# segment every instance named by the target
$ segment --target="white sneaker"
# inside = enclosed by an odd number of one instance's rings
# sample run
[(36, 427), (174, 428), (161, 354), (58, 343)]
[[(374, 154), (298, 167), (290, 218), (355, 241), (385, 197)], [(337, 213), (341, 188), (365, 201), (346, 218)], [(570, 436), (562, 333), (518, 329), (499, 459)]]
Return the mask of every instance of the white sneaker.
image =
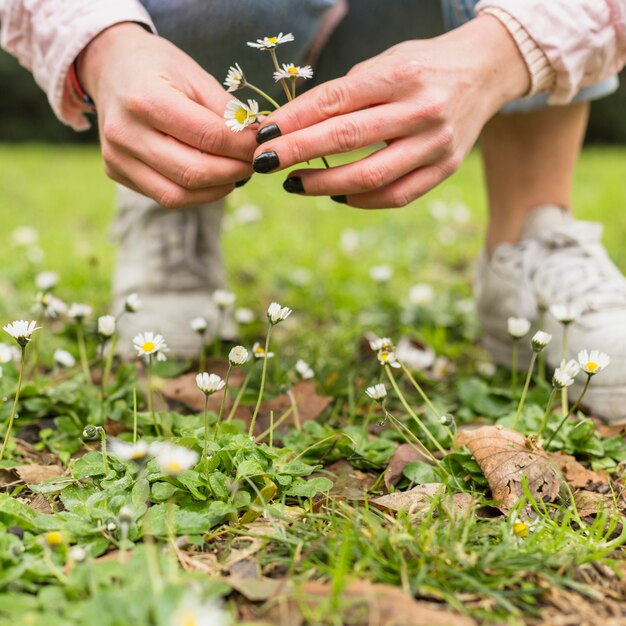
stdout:
[(199, 335), (190, 329), (190, 320), (201, 316), (209, 322), (205, 339), (210, 340), (218, 333), (223, 338), (232, 338), (235, 334), (232, 319), (222, 319), (212, 299), (213, 290), (224, 287), (225, 281), (220, 244), (220, 228), (223, 211), (223, 201), (182, 210), (166, 210), (151, 199), (118, 185), (118, 213), (112, 230), (113, 236), (119, 245), (116, 268), (113, 281), (113, 314), (123, 311), (125, 299), (135, 291), (143, 301), (139, 313), (122, 315), (118, 327), (119, 335), (118, 352), (123, 356), (133, 355), (132, 340), (138, 332), (151, 331), (162, 333), (174, 356), (191, 357), (198, 355), (201, 343)]
[[(550, 306), (558, 304), (572, 305), (582, 311), (577, 320), (570, 324), (567, 337), (569, 358), (574, 358), (581, 349), (596, 349), (606, 352), (611, 358), (610, 366), (593, 380), (586, 395), (584, 404), (596, 415), (609, 419), (618, 419), (626, 416), (626, 279), (609, 258), (601, 242), (602, 228), (601, 224), (574, 220), (570, 214), (555, 206), (541, 206), (528, 216), (520, 243), (499, 245), (489, 260), (484, 253), (478, 267), (476, 289), (477, 313), (485, 335), (484, 344), (496, 363), (510, 366), (512, 345), (507, 332), (507, 318), (512, 317), (527, 317), (537, 329), (540, 322), (542, 329), (554, 336), (547, 350), (547, 362), (551, 369), (560, 364), (563, 327), (548, 311)], [(528, 362), (530, 336), (520, 342), (521, 363)], [(572, 386), (571, 397), (577, 397), (585, 380)]]

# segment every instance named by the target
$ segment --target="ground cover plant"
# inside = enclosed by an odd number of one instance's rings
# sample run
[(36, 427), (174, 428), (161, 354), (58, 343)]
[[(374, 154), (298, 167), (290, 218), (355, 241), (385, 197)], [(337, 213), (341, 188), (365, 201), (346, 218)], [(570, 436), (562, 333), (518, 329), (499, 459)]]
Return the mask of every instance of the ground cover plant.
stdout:
[[(216, 296), (242, 320), (238, 344), (210, 344), (194, 362), (165, 361), (167, 339), (145, 334), (136, 341), (137, 360), (124, 363), (109, 358), (116, 322), (106, 316), (113, 247), (106, 240), (111, 213), (111, 188), (99, 171), (96, 149), (0, 146), (0, 203), (3, 209), (1, 326), (22, 319), (40, 329), (18, 326), (3, 335), (0, 421), (3, 449), (0, 464), (0, 624), (495, 624), (621, 623), (624, 618), (623, 547), (623, 483), (626, 452), (621, 425), (606, 426), (579, 410), (569, 384), (575, 366), (541, 375), (541, 352), (529, 377), (523, 369), (513, 383), (509, 368), (494, 368), (481, 348), (471, 304), (471, 274), (485, 218), (478, 162), (474, 156), (449, 183), (402, 212), (357, 212), (323, 199), (302, 199), (280, 193), (277, 178), (257, 178), (231, 196), (224, 236), (231, 291)], [(603, 150), (583, 153), (576, 190), (578, 216), (607, 221), (607, 246), (623, 268), (626, 192), (617, 174), (626, 164), (624, 152)], [(602, 358), (582, 354), (582, 366), (602, 377)], [(513, 322), (512, 333), (528, 344), (534, 335)], [(560, 387), (569, 388), (568, 411), (563, 414)], [(131, 299), (126, 316), (142, 305)]]

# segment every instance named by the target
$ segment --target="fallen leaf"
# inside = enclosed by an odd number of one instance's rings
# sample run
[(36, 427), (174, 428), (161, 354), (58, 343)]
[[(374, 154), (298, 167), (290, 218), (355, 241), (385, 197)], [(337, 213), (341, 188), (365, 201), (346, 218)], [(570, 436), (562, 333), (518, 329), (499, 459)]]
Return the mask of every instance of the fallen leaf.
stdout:
[(402, 477), (405, 468), (410, 462), (419, 461), (431, 464), (432, 462), (429, 458), (414, 447), (408, 444), (402, 444), (397, 449), (384, 474), (384, 481), (388, 491), (399, 482)]
[(346, 460), (340, 460), (329, 466), (322, 472), (317, 472), (311, 475), (311, 478), (319, 476), (330, 478), (333, 482), (333, 486), (329, 494), (331, 497), (353, 500), (363, 499), (365, 495), (373, 486), (376, 481), (376, 477), (372, 475), (356, 469)]
[(46, 480), (57, 478), (65, 476), (65, 471), (60, 465), (49, 465), (45, 466), (39, 465), (23, 465), (12, 468), (12, 469), (19, 477), (24, 482), (30, 484), (38, 484)]
[(413, 488), (407, 491), (394, 493), (386, 495), (370, 500), (370, 504), (382, 510), (394, 511), (395, 512), (403, 510), (413, 513), (429, 506), (432, 498), (440, 491), (444, 489), (442, 483), (427, 483)]
[(599, 511), (605, 510), (615, 514), (618, 510), (611, 494), (602, 494), (592, 491), (582, 490), (574, 493), (574, 501), (580, 518), (597, 515)]
[(249, 544), (245, 547), (238, 548), (231, 550), (227, 559), (222, 563), (221, 567), (224, 572), (229, 572), (234, 566), (240, 562), (248, 559), (262, 549), (264, 543), (260, 538), (243, 536), (236, 538), (238, 546), (240, 542)]
[(526, 477), (530, 493), (537, 499), (549, 502), (555, 501), (559, 493), (560, 476), (555, 464), (551, 462), (545, 452), (531, 440), (520, 433), (498, 426), (484, 426), (474, 430), (460, 432), (458, 438), (459, 444), (467, 446), (481, 468), (490, 486), (494, 500), (498, 503), (499, 508), (505, 513), (516, 504), (523, 495), (522, 478)]
[(263, 602), (273, 597), (283, 590), (289, 585), (289, 581), (285, 578), (274, 579), (262, 576), (257, 578), (245, 578), (238, 576), (229, 576), (222, 579), (233, 589), (252, 602)]
[(596, 423), (598, 433), (605, 438), (610, 438), (622, 434), (626, 431), (626, 421), (624, 420), (613, 422), (606, 424), (603, 423), (598, 420)]
[(36, 494), (28, 503), (31, 508), (42, 514), (49, 515), (53, 513), (52, 507), (50, 503), (47, 499), (43, 494)]
[(574, 489), (585, 489), (596, 490), (602, 487), (608, 488), (610, 481), (609, 475), (605, 472), (592, 471), (586, 468), (572, 456), (562, 453), (549, 453), (547, 457), (554, 461), (561, 472), (566, 482)]

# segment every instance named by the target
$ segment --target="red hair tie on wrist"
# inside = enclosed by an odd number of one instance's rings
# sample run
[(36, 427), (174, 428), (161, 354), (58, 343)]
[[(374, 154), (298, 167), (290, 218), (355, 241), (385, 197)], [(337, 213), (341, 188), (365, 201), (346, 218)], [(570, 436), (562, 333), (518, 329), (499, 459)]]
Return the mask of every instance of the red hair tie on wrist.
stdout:
[(93, 100), (83, 88), (78, 78), (77, 67), (77, 59), (75, 59), (69, 70), (69, 78), (76, 95), (83, 105), (85, 105), (91, 112), (95, 112), (96, 110), (95, 104)]

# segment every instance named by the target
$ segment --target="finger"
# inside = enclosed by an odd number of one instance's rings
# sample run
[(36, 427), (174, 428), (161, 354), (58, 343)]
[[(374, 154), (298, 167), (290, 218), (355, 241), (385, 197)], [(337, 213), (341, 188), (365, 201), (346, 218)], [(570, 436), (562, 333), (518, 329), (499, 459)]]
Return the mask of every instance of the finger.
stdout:
[(268, 135), (276, 136), (276, 129), (284, 135), (337, 116), (367, 107), (388, 102), (393, 93), (398, 87), (390, 80), (379, 79), (363, 73), (347, 76), (327, 82), (308, 91), (270, 114), (263, 122), (257, 136), (260, 144)]
[(328, 155), (349, 152), (368, 145), (413, 133), (426, 123), (417, 110), (402, 104), (390, 104), (362, 110), (325, 120), (312, 126), (281, 136), (262, 144), (256, 151), (253, 166), (255, 171), (263, 173), (292, 166), (308, 160)]
[(166, 208), (171, 209), (182, 208), (210, 203), (222, 198), (233, 190), (234, 184), (195, 190), (189, 190), (178, 185), (152, 169), (142, 162), (130, 156), (121, 154), (117, 158), (115, 163), (105, 163), (105, 171), (110, 178), (154, 199), (157, 203)]
[[(369, 192), (386, 186), (416, 169), (436, 162), (446, 151), (446, 147), (440, 144), (435, 133), (398, 140), (366, 157), (355, 162), (329, 169), (306, 169), (291, 171), (287, 180), (299, 179), (301, 189), (296, 189), (297, 192), (315, 196), (324, 196), (359, 194)], [(288, 188), (299, 183), (285, 183)]]
[(226, 157), (207, 154), (180, 142), (172, 137), (148, 129), (143, 136), (141, 142), (131, 141), (120, 147), (139, 160), (177, 184), (187, 189), (200, 189), (225, 185), (239, 181), (251, 175), (252, 171), (250, 163)]
[(444, 162), (425, 166), (406, 175), (386, 186), (371, 192), (345, 196), (334, 199), (340, 202), (344, 202), (356, 208), (372, 209), (387, 208), (398, 208), (403, 207), (425, 194), (452, 174), (456, 168), (451, 164)]

